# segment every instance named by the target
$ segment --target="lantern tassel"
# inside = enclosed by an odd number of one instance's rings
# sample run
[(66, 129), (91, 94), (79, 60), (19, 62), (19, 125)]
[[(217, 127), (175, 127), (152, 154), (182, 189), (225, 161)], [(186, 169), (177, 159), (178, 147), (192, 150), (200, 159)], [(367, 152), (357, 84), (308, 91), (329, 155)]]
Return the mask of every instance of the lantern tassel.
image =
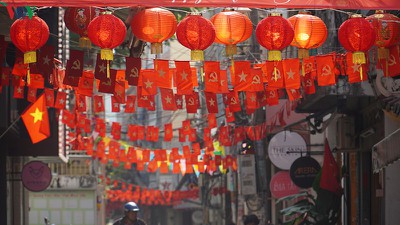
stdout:
[(364, 66), (360, 65), (360, 70), (359, 68), (360, 74), (360, 80), (363, 81), (363, 67)]
[(107, 77), (109, 80), (110, 76), (110, 69), (109, 62), (111, 62), (107, 60)]
[(79, 42), (79, 46), (82, 48), (87, 48), (87, 49), (91, 48), (91, 42), (89, 38), (87, 37), (80, 37)]
[(281, 55), (281, 51), (277, 50), (271, 50), (269, 51), (268, 52), (268, 60), (271, 61), (281, 61), (282, 59)]
[(113, 61), (113, 53), (112, 49), (101, 49), (101, 59), (103, 60), (107, 60), (107, 78), (110, 78), (110, 68), (109, 64), (112, 59)]
[(302, 75), (304, 78), (305, 74), (305, 68), (303, 60), (301, 58), (301, 67)]
[(366, 58), (364, 52), (358, 51), (354, 52), (352, 55), (352, 59), (354, 64), (365, 64), (366, 62)]
[(204, 61), (204, 52), (201, 50), (192, 50), (191, 53), (191, 60), (196, 61)]
[(277, 69), (275, 65), (274, 68), (274, 77), (275, 83), (278, 79), (277, 74)]
[(300, 48), (298, 50), (298, 58), (301, 59), (305, 58), (309, 58), (309, 53), (308, 49)]
[(226, 45), (225, 49), (226, 53), (226, 56), (229, 57), (233, 56), (233, 55), (237, 54), (237, 49), (236, 45)]
[(155, 42), (157, 43), (151, 43), (151, 54), (159, 54), (163, 53), (162, 43)]
[(24, 63), (26, 64), (33, 63), (37, 61), (36, 55), (36, 51), (27, 51), (29, 52), (25, 52), (24, 55)]
[(235, 74), (234, 60), (233, 56), (232, 55), (231, 62), (231, 73), (234, 74)]
[(27, 84), (30, 85), (30, 68), (28, 63), (27, 72)]

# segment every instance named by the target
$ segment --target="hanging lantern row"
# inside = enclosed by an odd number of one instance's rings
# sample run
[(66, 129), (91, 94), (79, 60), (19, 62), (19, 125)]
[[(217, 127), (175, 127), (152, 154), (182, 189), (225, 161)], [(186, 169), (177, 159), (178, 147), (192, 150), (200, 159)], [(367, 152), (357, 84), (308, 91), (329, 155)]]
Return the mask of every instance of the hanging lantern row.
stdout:
[[(162, 42), (170, 38), (176, 33), (178, 41), (184, 46), (190, 49), (192, 60), (204, 60), (204, 50), (214, 42), (226, 45), (226, 56), (231, 57), (237, 53), (236, 45), (252, 36), (253, 26), (249, 18), (244, 14), (231, 10), (225, 10), (216, 14), (209, 20), (198, 14), (190, 14), (178, 24), (174, 14), (165, 9), (157, 8), (149, 8), (141, 11), (134, 16), (131, 22), (132, 33), (141, 40), (151, 43), (151, 53), (156, 54), (162, 53)], [(257, 41), (268, 50), (268, 61), (281, 61), (281, 51), (290, 45), (298, 48), (298, 58), (307, 58), (309, 49), (318, 48), (324, 43), (327, 37), (327, 29), (322, 19), (305, 12), (301, 12), (287, 19), (278, 13), (272, 13), (258, 23), (255, 30)], [(348, 51), (353, 53), (353, 63), (361, 65), (367, 62), (365, 54), (373, 45), (378, 46), (378, 59), (388, 58), (388, 48), (398, 44), (400, 40), (400, 18), (382, 11), (377, 11), (374, 15), (364, 18), (360, 15), (353, 15), (341, 25), (338, 31), (339, 42)], [(124, 42), (126, 34), (126, 26), (120, 19), (108, 12), (101, 12), (98, 8), (90, 7), (86, 8), (66, 8), (64, 19), (67, 27), (72, 31), (80, 35), (80, 46), (89, 47), (91, 42), (101, 48), (101, 58), (108, 61), (113, 60), (113, 49)], [(24, 53), (24, 62), (28, 64), (36, 61), (36, 50), (45, 44), (49, 36), (49, 31), (45, 22), (35, 15), (32, 19), (24, 17), (15, 21), (10, 30), (11, 41)]]

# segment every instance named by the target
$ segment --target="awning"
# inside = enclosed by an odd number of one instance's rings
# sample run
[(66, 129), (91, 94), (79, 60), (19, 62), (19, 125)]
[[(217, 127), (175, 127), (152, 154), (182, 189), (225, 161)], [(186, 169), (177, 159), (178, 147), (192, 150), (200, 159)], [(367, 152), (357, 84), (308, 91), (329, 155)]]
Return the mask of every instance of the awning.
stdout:
[(155, 6), (172, 7), (237, 7), (260, 8), (304, 8), (308, 9), (312, 8), (321, 9), (329, 8), (340, 9), (369, 9), (392, 10), (400, 10), (400, 5), (397, 0), (383, 0), (379, 1), (357, 0), (306, 0), (3, 0), (2, 2), (12, 6), (43, 6), (66, 7), (70, 6), (81, 7), (91, 6), (108, 7), (142, 6), (147, 7)]
[(382, 169), (400, 159), (400, 128), (399, 128), (391, 134), (386, 137), (372, 147), (372, 163), (374, 173), (377, 173)]

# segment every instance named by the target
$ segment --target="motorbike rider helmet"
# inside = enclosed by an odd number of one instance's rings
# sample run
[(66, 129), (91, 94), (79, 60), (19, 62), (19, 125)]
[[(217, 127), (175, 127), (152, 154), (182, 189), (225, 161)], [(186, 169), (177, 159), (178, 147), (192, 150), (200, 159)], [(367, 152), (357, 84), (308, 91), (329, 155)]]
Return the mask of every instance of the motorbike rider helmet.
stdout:
[(127, 212), (132, 211), (136, 212), (139, 211), (139, 208), (135, 202), (129, 202), (125, 204), (124, 207), (124, 211)]

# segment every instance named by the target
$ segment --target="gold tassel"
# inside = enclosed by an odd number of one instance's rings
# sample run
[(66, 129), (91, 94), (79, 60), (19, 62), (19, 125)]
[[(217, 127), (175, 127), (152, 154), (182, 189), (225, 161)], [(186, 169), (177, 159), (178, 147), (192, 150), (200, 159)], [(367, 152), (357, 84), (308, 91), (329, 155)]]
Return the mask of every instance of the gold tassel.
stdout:
[(271, 61), (281, 61), (282, 59), (281, 55), (281, 51), (277, 50), (271, 50), (269, 51), (268, 52), (268, 60)]
[(110, 49), (104, 48), (106, 49), (101, 49), (101, 59), (104, 60), (113, 60), (113, 53), (112, 49)]
[(204, 75), (205, 77), (203, 65), (200, 66), (200, 67), (201, 81), (204, 82)]
[(89, 38), (87, 37), (80, 37), (79, 42), (79, 46), (82, 48), (89, 48), (87, 49), (91, 48), (91, 42)]
[(235, 73), (234, 61), (234, 58), (232, 56), (231, 61), (231, 65), (232, 71), (233, 77)]
[(30, 68), (28, 63), (27, 72), (27, 83), (29, 87), (30, 84)]
[(364, 52), (358, 51), (354, 52), (352, 55), (352, 59), (354, 64), (365, 64), (366, 62), (366, 58)]
[(159, 54), (163, 53), (162, 43), (151, 43), (151, 54)]
[(378, 50), (378, 59), (387, 59), (389, 56), (389, 49), (381, 47), (379, 47)]
[(204, 52), (201, 50), (192, 50), (191, 53), (191, 60), (196, 61), (204, 61)]
[(302, 58), (301, 61), (301, 65), (302, 75), (304, 78), (305, 74), (305, 68)]
[(277, 69), (275, 65), (274, 68), (274, 77), (275, 83), (278, 79), (277, 74)]
[(363, 80), (363, 67), (364, 66), (360, 65), (360, 78), (362, 82)]
[(226, 56), (229, 57), (233, 56), (233, 55), (237, 54), (237, 48), (235, 44), (233, 45), (226, 45), (226, 49), (225, 47), (226, 52)]
[(298, 58), (301, 59), (305, 58), (309, 58), (309, 51), (308, 49), (300, 48), (298, 50)]
[(26, 64), (33, 63), (37, 61), (36, 55), (36, 51), (27, 51), (29, 52), (25, 52), (24, 55), (24, 63)]
[(107, 60), (107, 77), (109, 80), (110, 76), (110, 69), (109, 62), (111, 61)]

